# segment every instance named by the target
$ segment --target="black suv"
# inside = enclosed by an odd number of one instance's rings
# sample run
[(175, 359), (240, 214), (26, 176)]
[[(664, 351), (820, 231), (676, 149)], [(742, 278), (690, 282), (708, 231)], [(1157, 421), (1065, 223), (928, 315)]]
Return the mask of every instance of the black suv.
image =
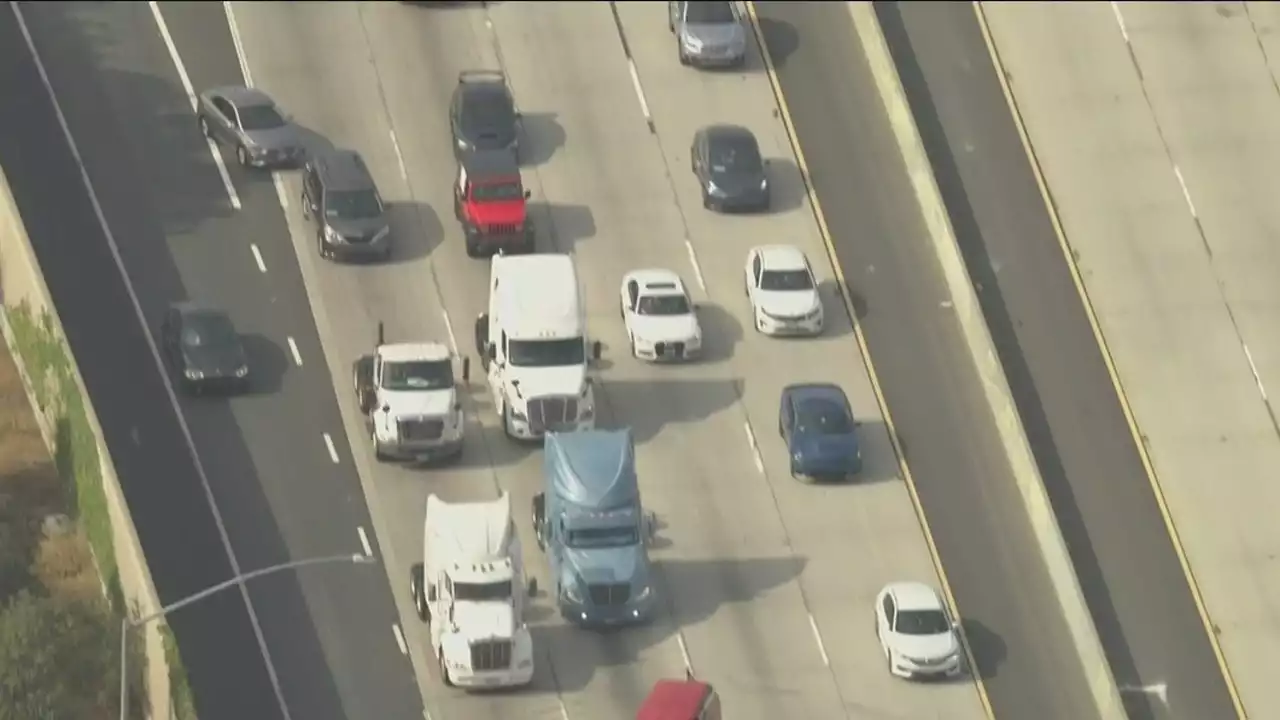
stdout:
[(503, 74), (497, 71), (474, 70), (460, 72), (450, 105), (450, 121), (455, 158), (459, 158), (473, 151), (502, 150), (508, 149), (518, 154), (520, 118)]
[(315, 227), (320, 257), (342, 260), (387, 260), (391, 254), (390, 229), (385, 208), (368, 168), (359, 154), (348, 150), (334, 150), (316, 155), (304, 168), (301, 199), (304, 215)]

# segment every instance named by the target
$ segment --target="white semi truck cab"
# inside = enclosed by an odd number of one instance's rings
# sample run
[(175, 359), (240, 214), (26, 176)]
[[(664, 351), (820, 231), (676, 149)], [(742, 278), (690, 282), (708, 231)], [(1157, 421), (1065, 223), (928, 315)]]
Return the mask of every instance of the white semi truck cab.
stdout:
[(519, 256), (496, 255), (492, 260), (488, 312), (478, 317), (475, 326), (476, 345), (505, 434), (519, 440), (539, 440), (549, 431), (590, 430), (595, 426), (594, 392), (588, 366), (601, 355), (601, 343), (587, 343), (584, 311), (576, 271), (572, 258), (564, 254), (539, 254)]
[(447, 686), (473, 689), (518, 687), (531, 683), (534, 669), (532, 639), (523, 617), (527, 596), (537, 589), (532, 583), (526, 590), (521, 559), (521, 548), (511, 512), (510, 496), (505, 493), (491, 502), (448, 503), (433, 494), (428, 497), (424, 525), (424, 562), (411, 566), (410, 591), (418, 616), (429, 624), (431, 647), (438, 661), (441, 680)]
[[(354, 365), (354, 384), (361, 411), (365, 416), (376, 458), (381, 461), (404, 460), (423, 462), (456, 459), (462, 455), (465, 425), (463, 411), (454, 374), (454, 357), (446, 346), (437, 342), (385, 343), (383, 325), (379, 323), (377, 344), (373, 353), (359, 358)], [(469, 380), (469, 359), (464, 358), (462, 364), (462, 383)]]

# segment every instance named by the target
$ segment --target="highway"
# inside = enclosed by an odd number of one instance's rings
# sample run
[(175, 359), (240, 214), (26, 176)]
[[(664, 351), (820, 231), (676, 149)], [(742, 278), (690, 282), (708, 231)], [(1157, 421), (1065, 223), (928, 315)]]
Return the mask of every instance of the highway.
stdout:
[[(844, 4), (764, 2), (756, 5), (812, 178), (846, 278), (862, 309), (861, 323), (920, 496), (973, 646), (996, 717), (1077, 719), (1091, 716), (1086, 685), (1017, 495), (1015, 485), (961, 337), (944, 304), (948, 296), (889, 124)], [(926, 5), (919, 11), (926, 17), (951, 18), (947, 9)], [(963, 217), (952, 215), (957, 234), (966, 230)]]
[[(218, 511), (238, 567), (244, 572), (292, 559), (362, 552), (361, 528), (368, 528), (369, 553), (379, 552), (349, 455), (332, 461), (323, 434), (346, 447), (341, 421), (327, 388), (326, 369), (272, 185), (232, 172), (241, 207), (234, 212), (208, 149), (199, 138), (176, 71), (146, 4), (24, 4), (22, 11), (111, 232), (104, 235), (10, 5), (0, 18), (6, 99), (0, 114), (0, 154), (102, 423), (162, 602), (173, 601), (223, 580), (234, 572), (213, 517)], [(323, 718), (420, 718), (422, 701), (392, 630), (396, 616), (382, 568), (350, 565), (312, 568), (255, 580), (250, 586), (251, 606), (234, 590), (177, 612), (171, 619), (190, 673), (201, 718), (280, 718)], [(228, 401), (210, 399), (173, 405), (147, 341), (167, 303), (185, 297), (227, 308), (245, 336), (256, 378), (254, 394)], [(276, 675), (269, 674), (253, 626), (256, 621)], [(112, 237), (129, 276), (126, 282), (110, 252)], [(135, 293), (148, 327), (135, 315), (130, 294)], [(218, 510), (213, 511), (200, 483), (206, 479)], [(266, 273), (259, 270), (250, 244), (257, 245)]]
[[(937, 582), (916, 516), (901, 481), (846, 319), (840, 321), (835, 288), (757, 56), (746, 74), (700, 74), (678, 66), (660, 4), (618, 4), (588, 4), (510, 3), (435, 10), (384, 3), (234, 4), (235, 23), (252, 83), (272, 93), (317, 139), (363, 152), (391, 208), (397, 256), (386, 266), (336, 267), (319, 260), (296, 209), (296, 179), (283, 176), (279, 190), (305, 286), (313, 312), (386, 561), (431, 717), (628, 717), (656, 679), (692, 671), (715, 684), (736, 717), (982, 717), (976, 691), (968, 681), (923, 688), (889, 679), (871, 631), (871, 601), (883, 582), (908, 576)], [(603, 636), (565, 628), (544, 597), (537, 600), (534, 641), (542, 648), (533, 689), (520, 694), (465, 696), (440, 689), (421, 628), (413, 618), (401, 574), (419, 554), (423, 502), (431, 491), (453, 500), (491, 497), (501, 487), (523, 507), (541, 483), (538, 452), (506, 444), (477, 382), (467, 403), (469, 433), (466, 454), (458, 467), (425, 471), (375, 465), (361, 435), (349, 388), (350, 361), (370, 347), (376, 322), (385, 321), (390, 338), (461, 338), (467, 355), (472, 320), (484, 307), (487, 265), (464, 257), (459, 230), (448, 216), (454, 169), (444, 112), (459, 69), (504, 67), (525, 117), (526, 179), (534, 194), (540, 248), (574, 252), (582, 271), (593, 336), (607, 345), (600, 394), (604, 424), (634, 427), (644, 496), (662, 524), (655, 552), (668, 611), (650, 627)], [(868, 478), (853, 487), (809, 487), (791, 481), (775, 428), (778, 390), (800, 380), (832, 380), (844, 386), (867, 423)], [(626, 269), (665, 265), (683, 274), (705, 305), (702, 318), (712, 357), (688, 367), (649, 367), (630, 360), (616, 314), (617, 285)], [(810, 342), (769, 341), (753, 336), (741, 288), (742, 264), (749, 246), (783, 239), (798, 244), (817, 262), (833, 321), (826, 337)], [(696, 126), (725, 118), (753, 127), (771, 159), (777, 210), (760, 217), (718, 217), (702, 211), (685, 152)], [(238, 81), (241, 58), (211, 28), (210, 5), (164, 4), (176, 47), (196, 85)], [(632, 48), (645, 102), (637, 98), (617, 27)], [(545, 572), (531, 541), (526, 567)], [(647, 105), (657, 132), (651, 134), (641, 109)]]
[[(967, 2), (935, 7), (896, 3), (878, 6), (983, 304), (1106, 652), (1132, 718), (1228, 718), (1236, 713), (1095, 336), (1000, 86), (972, 8)], [(1054, 164), (1049, 187), (1071, 210), (1076, 232), (1067, 231), (1091, 269), (1084, 277), (1107, 307), (1124, 318), (1107, 337), (1119, 343), (1151, 342), (1133, 377), (1169, 378), (1150, 371), (1176, 356), (1166, 336), (1157, 340), (1143, 325), (1166, 311), (1136, 311), (1153, 293), (1139, 289), (1154, 272), (1136, 263), (1143, 252), (1127, 244), (1143, 236), (1167, 238), (1160, 251), (1185, 259), (1173, 238), (1187, 238), (1193, 223), (1173, 204), (1154, 214), (1155, 200), (1179, 202), (1171, 170), (1154, 177), (1146, 170), (1159, 139), (1129, 122), (1141, 97), (1130, 79), (1129, 59), (1109, 7), (1099, 4), (1087, 10), (995, 10), (1019, 63), (1007, 66), (1021, 88), (1034, 88), (1035, 110), (1055, 117), (1038, 125)], [(1195, 484), (1201, 484), (1202, 452), (1237, 454), (1239, 450), (1207, 442), (1223, 450), (1195, 450), (1181, 419), (1167, 467), (1197, 468)], [(1171, 419), (1184, 416), (1165, 403), (1216, 372), (1203, 369), (1185, 382), (1160, 384), (1158, 414)], [(1177, 281), (1169, 287), (1171, 305), (1188, 308), (1194, 283)], [(1239, 363), (1236, 388), (1250, 383), (1246, 363)], [(1213, 402), (1184, 405), (1198, 415)], [(1217, 14), (1204, 6), (1199, 15), (1209, 19)], [(1122, 207), (1133, 207), (1132, 214), (1116, 216)]]

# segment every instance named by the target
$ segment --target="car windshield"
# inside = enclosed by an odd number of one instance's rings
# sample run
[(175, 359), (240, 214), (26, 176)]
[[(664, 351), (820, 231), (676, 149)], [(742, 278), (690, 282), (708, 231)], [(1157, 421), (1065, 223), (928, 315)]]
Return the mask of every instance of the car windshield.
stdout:
[(401, 391), (436, 390), (449, 388), (454, 385), (452, 364), (450, 360), (439, 360), (435, 361), (420, 361), (388, 362), (383, 364), (381, 384), (386, 390)]
[(659, 295), (641, 297), (637, 305), (637, 313), (641, 315), (658, 316), (675, 316), (689, 314), (690, 308), (687, 299), (682, 295)]
[(895, 624), (895, 631), (900, 634), (911, 635), (935, 635), (947, 632), (950, 628), (946, 615), (939, 610), (902, 610), (897, 613)]
[(509, 362), (515, 367), (548, 367), (582, 365), (586, 361), (585, 344), (581, 337), (559, 340), (509, 340), (507, 353)]
[(808, 432), (826, 435), (845, 435), (851, 433), (853, 429), (852, 420), (843, 405), (835, 401), (826, 399), (808, 399), (801, 402), (798, 408), (796, 428), (802, 433)]
[(711, 170), (718, 174), (736, 174), (743, 175), (762, 173), (762, 160), (755, 144), (749, 137), (719, 137), (710, 142), (709, 155)]
[(513, 597), (512, 582), (508, 581), (487, 583), (453, 583), (453, 595), (455, 600), (462, 601), (484, 601), (507, 600)]
[(633, 546), (639, 544), (639, 533), (636, 528), (628, 526), (619, 527), (570, 529), (567, 533), (567, 545), (572, 548), (600, 548)]
[(382, 215), (382, 206), (377, 193), (371, 190), (361, 191), (335, 191), (327, 194), (325, 206), (325, 215), (331, 218), (355, 220), (376, 218)]
[(239, 345), (239, 338), (229, 318), (220, 313), (203, 311), (189, 314), (184, 319), (181, 339), (183, 346), (190, 349), (220, 347), (230, 347)]
[(805, 270), (796, 270), (774, 271), (764, 271), (761, 276), (760, 286), (761, 290), (776, 291), (785, 291), (808, 290), (813, 289), (814, 285), (810, 274)]
[(241, 126), (245, 131), (266, 130), (283, 127), (287, 122), (273, 105), (261, 104), (242, 106), (238, 108)]
[(464, 101), (461, 120), (464, 127), (479, 135), (508, 135), (514, 127), (515, 119), (512, 103), (505, 93), (497, 90), (473, 91)]
[(473, 201), (483, 202), (506, 201), (523, 199), (523, 186), (517, 182), (502, 182), (504, 183), (480, 184), (473, 184), (471, 188), (471, 197)]
[(687, 3), (686, 22), (693, 24), (718, 24), (735, 22), (736, 18), (729, 2), (694, 1)]

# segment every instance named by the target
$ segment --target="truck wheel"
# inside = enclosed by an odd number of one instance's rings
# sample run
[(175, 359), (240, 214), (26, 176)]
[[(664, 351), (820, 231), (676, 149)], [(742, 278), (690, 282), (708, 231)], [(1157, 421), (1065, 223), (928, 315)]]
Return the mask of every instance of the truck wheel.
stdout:
[(446, 687), (451, 688), (456, 687), (450, 677), (446, 661), (442, 654), (439, 660), (439, 665), (442, 684)]
[(423, 581), (424, 567), (422, 563), (418, 563), (411, 566), (410, 573), (410, 591), (416, 612), (420, 620), (425, 622), (429, 621), (429, 611), (425, 599), (423, 585)]
[(386, 462), (389, 460), (389, 456), (382, 451), (381, 447), (376, 435), (376, 429), (371, 429), (370, 432), (371, 441), (374, 449), (375, 459), (379, 462)]
[(506, 437), (513, 440), (516, 439), (511, 430), (511, 416), (509, 408), (504, 401), (502, 414), (503, 432)]

